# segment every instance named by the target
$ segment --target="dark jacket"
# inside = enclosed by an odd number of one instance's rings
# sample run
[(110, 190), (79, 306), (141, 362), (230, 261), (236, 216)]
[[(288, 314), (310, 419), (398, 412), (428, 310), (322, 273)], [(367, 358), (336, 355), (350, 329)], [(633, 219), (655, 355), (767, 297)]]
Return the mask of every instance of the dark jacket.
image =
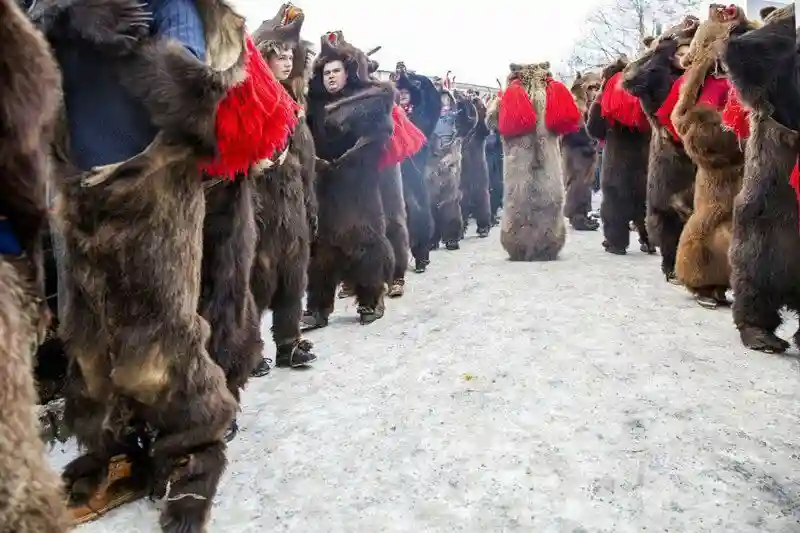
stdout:
[[(73, 162), (82, 171), (92, 167), (123, 161), (142, 151), (155, 137), (157, 130), (151, 123), (147, 112), (142, 104), (129, 95), (116, 77), (115, 60), (90, 44), (82, 41), (74, 41), (67, 43), (56, 43), (55, 53), (63, 73), (63, 87), (70, 137), (70, 145)], [(205, 43), (203, 24), (193, 0), (147, 0), (147, 9), (153, 14), (152, 33), (175, 39), (185, 45), (188, 50), (202, 60), (205, 54)]]

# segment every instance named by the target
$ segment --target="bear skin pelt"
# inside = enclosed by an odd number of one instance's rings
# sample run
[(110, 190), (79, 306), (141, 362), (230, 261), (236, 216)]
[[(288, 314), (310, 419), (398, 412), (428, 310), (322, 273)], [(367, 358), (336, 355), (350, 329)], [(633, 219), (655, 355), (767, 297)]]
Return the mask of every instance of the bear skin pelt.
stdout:
[(592, 186), (594, 182), (597, 162), (597, 142), (587, 133), (585, 121), (589, 105), (588, 94), (590, 90), (599, 91), (601, 83), (600, 74), (590, 72), (583, 74), (579, 73), (570, 88), (577, 105), (584, 116), (579, 131), (562, 136), (561, 145), (562, 168), (564, 176), (565, 200), (563, 213), (575, 230), (591, 231), (599, 229), (597, 223), (587, 217), (592, 208)]
[(393, 298), (402, 296), (405, 282), (405, 273), (408, 268), (410, 249), (410, 239), (408, 227), (407, 213), (400, 164), (395, 164), (379, 170), (381, 200), (386, 221), (386, 237), (392, 245), (394, 260), (388, 295)]
[[(536, 129), (530, 133), (513, 137), (503, 137), (504, 161), (504, 184), (503, 215), (501, 223), (501, 243), (512, 261), (547, 261), (556, 260), (566, 241), (566, 230), (563, 215), (564, 191), (558, 140), (557, 135), (547, 130), (545, 123), (546, 95), (546, 84), (549, 77), (549, 62), (534, 64), (520, 65), (512, 64), (509, 79), (518, 78), (528, 93), (536, 113)], [(487, 112), (490, 127), (497, 127), (500, 99)]]
[(462, 95), (455, 96), (447, 90), (441, 89), (441, 99), (448, 100), (450, 109), (455, 111), (455, 119), (452, 135), (449, 139), (435, 134), (430, 138), (430, 156), (427, 162), (425, 171), (426, 181), (430, 193), (432, 217), (434, 222), (434, 228), (430, 248), (437, 249), (442, 241), (448, 250), (458, 250), (462, 236), (463, 224), (461, 209), (461, 191), (460, 187), (463, 145), (470, 132), (476, 127), (478, 118), (477, 111), (471, 101)]
[(409, 119), (423, 134), (427, 141), (420, 151), (401, 163), (401, 171), (404, 197), (406, 206), (407, 220), (411, 253), (415, 261), (415, 270), (422, 273), (430, 262), (430, 243), (433, 233), (434, 223), (432, 214), (430, 194), (426, 182), (425, 169), (429, 158), (431, 141), (441, 110), (441, 101), (440, 94), (429, 78), (402, 69), (398, 74), (395, 84), (398, 90), (406, 89), (409, 93), (410, 101)]
[(722, 7), (711, 5), (709, 19), (699, 26), (692, 40), (689, 53), (682, 59), (687, 68), (676, 105), (671, 115), (671, 119), (688, 155), (697, 166), (694, 195), (694, 210), (683, 228), (676, 256), (676, 277), (697, 299), (699, 304), (711, 308), (728, 303), (725, 294), (730, 287), (731, 272), (729, 254), (731, 239), (734, 198), (741, 188), (744, 162), (744, 155), (734, 132), (723, 128), (721, 110), (709, 105), (696, 103), (708, 75), (719, 69), (719, 45), (727, 40), (733, 33), (747, 31), (749, 24), (741, 13), (741, 9), (734, 7), (736, 14), (731, 20)]
[(656, 114), (667, 98), (673, 85), (684, 72), (674, 65), (675, 54), (679, 47), (690, 43), (698, 24), (697, 19), (687, 17), (683, 23), (667, 30), (655, 40), (645, 54), (633, 61), (624, 69), (623, 87), (639, 99), (652, 128), (647, 171), (646, 210), (646, 227), (649, 240), (655, 246), (659, 247), (661, 255), (661, 269), (667, 281), (675, 282), (675, 263), (679, 239), (684, 226), (693, 209), (694, 182), (696, 167), (685, 151), (680, 142), (676, 141), (669, 130), (656, 118)]
[[(307, 327), (320, 327), (327, 325), (329, 315), (333, 312), (336, 285), (343, 280), (354, 288), (362, 324), (368, 324), (383, 316), (385, 285), (391, 281), (395, 264), (393, 249), (386, 235), (386, 223), (381, 200), (379, 162), (393, 130), (391, 110), (395, 100), (393, 85), (370, 79), (369, 62), (364, 52), (347, 43), (338, 31), (321, 36), (321, 52), (313, 62), (308, 94), (308, 123), (315, 142), (317, 157), (317, 188), (319, 207), (319, 231), (312, 248), (309, 270), (308, 301), (304, 322)], [(346, 85), (338, 94), (329, 94), (323, 84), (323, 67), (336, 59), (343, 62), (347, 73)]]
[(206, 209), (203, 226), (201, 284), (199, 311), (210, 327), (208, 350), (210, 356), (224, 371), (229, 390), (239, 402), (240, 393), (252, 371), (261, 359), (264, 346), (261, 337), (259, 316), (251, 288), (251, 272), (256, 253), (256, 226), (253, 197), (255, 184), (253, 176), (239, 176), (235, 181), (219, 180), (208, 184), (205, 191)]
[(468, 135), (462, 147), (462, 164), (460, 185), (462, 198), (461, 202), (462, 220), (463, 228), (462, 235), (465, 234), (470, 217), (475, 217), (479, 237), (487, 237), (491, 226), (491, 213), (489, 191), (489, 177), (485, 151), (486, 140), (490, 133), (489, 129), (486, 124), (486, 107), (480, 98), (472, 97), (471, 102), (477, 113), (477, 122), (475, 127)]
[[(790, 346), (774, 333), (782, 321), (780, 312), (783, 306), (800, 313), (800, 235), (798, 231), (798, 207), (796, 197), (787, 179), (800, 151), (800, 63), (797, 58), (800, 42), (796, 33), (795, 5), (791, 5), (768, 13), (763, 27), (730, 39), (724, 57), (731, 80), (741, 99), (750, 109), (750, 133), (745, 150), (745, 163), (742, 187), (734, 201), (733, 214), (733, 231), (730, 254), (733, 289), (736, 297), (733, 303), (733, 318), (744, 345), (754, 350), (782, 353)], [(794, 335), (795, 344), (800, 342), (800, 332)]]
[[(55, 149), (61, 172), (55, 216), (66, 247), (66, 311), (59, 332), (71, 361), (65, 416), (85, 454), (68, 464), (63, 475), (72, 504), (85, 504), (105, 479), (110, 457), (121, 452), (133, 457), (136, 472), (150, 477), (154, 498), (170, 493), (159, 519), (164, 532), (202, 531), (206, 524), (217, 487), (226, 464), (224, 437), (238, 406), (228, 387), (223, 370), (211, 359), (207, 350), (209, 324), (198, 314), (205, 198), (198, 159), (215, 153), (215, 111), (229, 89), (245, 76), (245, 20), (220, 0), (195, 0), (206, 32), (207, 54), (205, 64), (170, 39), (153, 36), (140, 23), (149, 16), (135, 0), (42, 5), (60, 12), (57, 17), (41, 16), (56, 48), (74, 32), (117, 54), (119, 82), (135, 97), (144, 103), (160, 133), (147, 149), (127, 161), (78, 173), (70, 163), (67, 138), (60, 139)], [(139, 439), (148, 445), (146, 455), (130, 442)]]
[(0, 153), (0, 216), (6, 219), (25, 253), (17, 257), (0, 255), (0, 503), (0, 531), (19, 533), (64, 533), (70, 526), (58, 476), (50, 467), (40, 435), (36, 411), (36, 390), (33, 377), (32, 356), (45, 331), (48, 314), (44, 305), (44, 287), (41, 242), (41, 234), (47, 228), (46, 185), (50, 169), (48, 158), (60, 95), (60, 78), (56, 64), (44, 39), (13, 0), (0, 0), (0, 103), (0, 125), (2, 149)]
[[(276, 364), (280, 366), (297, 366), (313, 361), (312, 344), (301, 337), (300, 328), (303, 312), (302, 300), (306, 290), (312, 234), (316, 229), (315, 155), (314, 142), (304, 116), (302, 116), (289, 141), (288, 149), (274, 163), (266, 163), (255, 172), (254, 190), (258, 233), (255, 261), (252, 265), (252, 284), (258, 315), (261, 319), (269, 308), (272, 312), (272, 334), (276, 349)], [(290, 5), (284, 4), (273, 19), (265, 21), (254, 33), (253, 37), (262, 55), (267, 61), (282, 49), (291, 49), (293, 53), (292, 71), (282, 85), (299, 104), (303, 106), (310, 67), (310, 43), (299, 38), (305, 16), (302, 12), (288, 24), (281, 24), (285, 11)]]
[[(599, 141), (604, 141), (600, 166), (600, 177), (602, 196), (600, 211), (604, 236), (603, 246), (609, 253), (625, 254), (630, 243), (630, 223), (634, 222), (639, 235), (640, 249), (647, 253), (654, 253), (645, 225), (647, 173), (650, 133), (641, 131), (608, 120), (601, 114), (600, 95), (591, 105), (586, 123), (588, 134)], [(604, 68), (602, 74), (603, 84), (601, 91), (613, 76), (624, 69), (628, 63), (627, 58), (621, 58)]]

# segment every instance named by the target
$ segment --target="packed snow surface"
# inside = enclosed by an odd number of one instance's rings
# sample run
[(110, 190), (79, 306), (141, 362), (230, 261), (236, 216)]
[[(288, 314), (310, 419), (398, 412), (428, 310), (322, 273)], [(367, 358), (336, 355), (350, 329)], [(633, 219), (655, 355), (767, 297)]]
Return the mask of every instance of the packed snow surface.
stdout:
[[(497, 227), (486, 240), (474, 237), (474, 226), (458, 252), (433, 252), (431, 268), (424, 275), (408, 274), (406, 296), (389, 304), (385, 318), (369, 326), (358, 325), (354, 302), (339, 300), (329, 328), (307, 334), (321, 359), (309, 370), (276, 370), (268, 377), (252, 380), (244, 394), (240, 434), (229, 448), (229, 466), (215, 502), (209, 533), (295, 532), (300, 533), (416, 533), (431, 532), (631, 533), (654, 532), (797, 533), (800, 529), (800, 367), (796, 348), (784, 357), (751, 352), (741, 347), (728, 310), (708, 311), (697, 306), (684, 290), (664, 282), (657, 257), (639, 253), (634, 233), (627, 257), (604, 254), (599, 233), (570, 233), (560, 260), (546, 263), (511, 263), (500, 245)], [(79, 533), (157, 533), (156, 506), (146, 499), (124, 507), (78, 529)], [(60, 468), (77, 453), (71, 442), (50, 452), (53, 464)], [(791, 317), (780, 335), (789, 338), (797, 322)], [(263, 330), (269, 339), (269, 316)]]

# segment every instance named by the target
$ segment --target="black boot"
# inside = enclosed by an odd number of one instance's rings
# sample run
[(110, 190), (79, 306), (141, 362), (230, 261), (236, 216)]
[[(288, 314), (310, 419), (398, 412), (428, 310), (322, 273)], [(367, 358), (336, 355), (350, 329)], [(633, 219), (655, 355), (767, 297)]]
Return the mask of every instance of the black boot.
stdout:
[(276, 365), (280, 367), (289, 367), (293, 368), (305, 366), (317, 360), (316, 355), (312, 353), (313, 345), (309, 340), (300, 339), (291, 343), (282, 345), (277, 347), (276, 360)]
[(231, 442), (238, 434), (239, 430), (238, 421), (234, 418), (225, 434), (224, 434), (223, 438), (226, 443)]
[(597, 231), (600, 225), (597, 220), (581, 215), (570, 217), (570, 223), (573, 228), (577, 231)]
[(415, 267), (414, 272), (417, 273), (421, 273), (425, 272), (427, 267), (430, 263), (430, 260), (424, 259), (416, 259), (415, 262)]
[(327, 315), (320, 311), (314, 311), (306, 310), (301, 320), (301, 331), (305, 331), (310, 330), (323, 328), (328, 326), (328, 315)]
[(383, 295), (381, 295), (377, 305), (374, 307), (362, 305), (358, 306), (358, 312), (360, 316), (360, 323), (363, 325), (368, 325), (383, 317), (385, 312), (385, 304)]
[(484, 238), (488, 237), (490, 231), (490, 227), (481, 227), (477, 228), (477, 234), (480, 238)]
[(261, 360), (251, 372), (250, 377), (256, 378), (263, 377), (270, 374), (272, 368), (271, 365), (271, 360), (267, 358), (262, 358)]
[(445, 246), (447, 250), (452, 251), (458, 250), (460, 249), (460, 245), (458, 240), (451, 240), (445, 242)]
[(625, 248), (617, 247), (612, 245), (606, 241), (603, 241), (602, 245), (607, 253), (618, 255), (626, 255), (627, 251)]

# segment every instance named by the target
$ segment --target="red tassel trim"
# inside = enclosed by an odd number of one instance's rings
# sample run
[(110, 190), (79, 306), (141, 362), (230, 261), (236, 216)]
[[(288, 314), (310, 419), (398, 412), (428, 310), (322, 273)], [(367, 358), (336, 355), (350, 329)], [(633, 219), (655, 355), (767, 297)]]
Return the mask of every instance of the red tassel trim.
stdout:
[(667, 97), (656, 113), (656, 118), (660, 124), (670, 132), (676, 142), (680, 142), (680, 138), (672, 123), (671, 116), (672, 112), (676, 106), (679, 99), (680, 88), (684, 80), (684, 75), (675, 80)]
[(640, 131), (647, 131), (649, 128), (649, 123), (638, 99), (622, 87), (622, 72), (617, 72), (608, 82), (602, 92), (600, 103), (602, 116), (613, 123), (618, 123), (628, 127), (636, 129)]
[(380, 169), (395, 165), (416, 154), (423, 146), (425, 142), (425, 136), (408, 118), (406, 114), (400, 106), (394, 105), (392, 109), (393, 131), (381, 159), (379, 166)]
[(800, 158), (795, 165), (790, 176), (790, 184), (793, 188), (797, 197), (798, 201), (798, 210), (800, 210)]
[(524, 135), (536, 130), (536, 112), (527, 92), (518, 80), (513, 80), (505, 91), (501, 91), (498, 115), (498, 130), (501, 136), (510, 137)]
[(581, 113), (577, 106), (570, 90), (562, 83), (555, 80), (551, 79), (547, 81), (546, 94), (545, 127), (551, 132), (557, 135), (564, 135), (580, 131)]
[(201, 163), (200, 169), (211, 176), (234, 179), (237, 172), (246, 173), (252, 164), (272, 157), (286, 146), (288, 138), (298, 123), (297, 113), (300, 108), (276, 79), (249, 36), (246, 43), (248, 56), (246, 66), (247, 77), (243, 82), (230, 89), (217, 108), (215, 129), (218, 155), (215, 160)]
[(703, 86), (698, 97), (697, 103), (710, 106), (718, 110), (723, 110), (727, 102), (729, 93), (731, 88), (731, 84), (727, 78), (719, 78), (709, 75), (704, 81)]
[(722, 113), (722, 117), (723, 127), (734, 132), (737, 138), (742, 139), (748, 138), (750, 134), (749, 111), (741, 102), (739, 98), (738, 93), (735, 88), (731, 87), (726, 105)]

